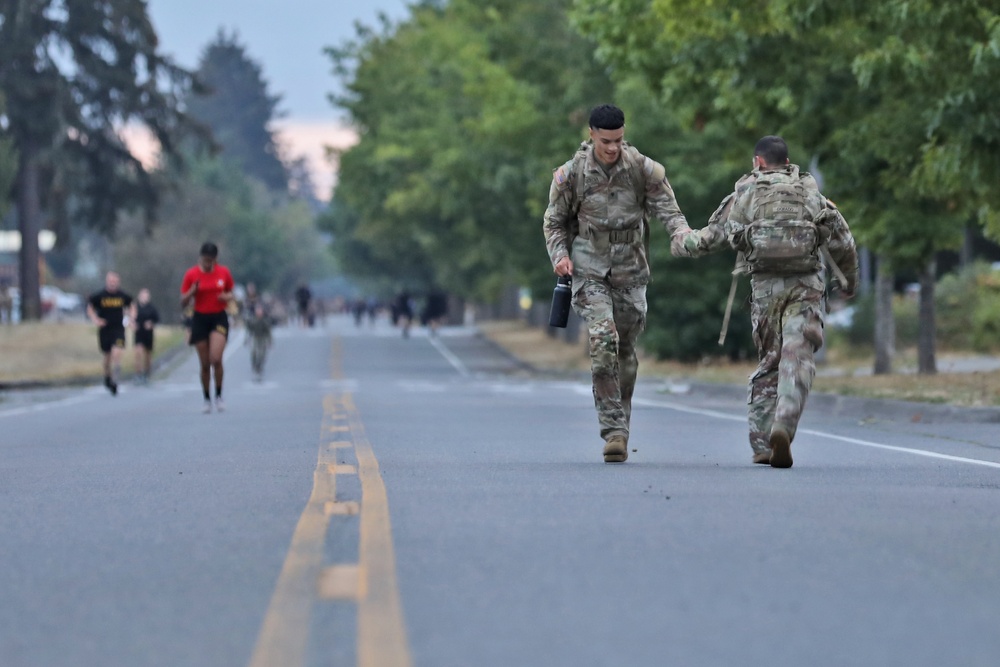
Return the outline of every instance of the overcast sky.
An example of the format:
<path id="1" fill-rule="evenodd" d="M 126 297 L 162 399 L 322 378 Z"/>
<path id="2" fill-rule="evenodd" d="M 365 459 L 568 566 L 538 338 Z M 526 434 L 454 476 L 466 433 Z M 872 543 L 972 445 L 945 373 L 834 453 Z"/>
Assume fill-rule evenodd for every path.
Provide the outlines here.
<path id="1" fill-rule="evenodd" d="M 327 96 L 337 89 L 338 81 L 331 73 L 331 60 L 322 52 L 325 47 L 338 46 L 355 36 L 354 23 L 376 26 L 381 12 L 395 21 L 408 17 L 408 1 L 398 0 L 148 0 L 149 12 L 160 40 L 161 52 L 171 55 L 182 67 L 195 68 L 203 50 L 222 28 L 229 34 L 235 31 L 251 59 L 260 65 L 270 93 L 282 97 L 278 109 L 284 116 L 277 128 L 294 155 L 306 155 L 312 164 L 319 188 L 327 191 L 332 183 L 332 174 L 322 157 L 324 144 L 339 145 L 350 141 L 350 134 L 341 126 L 342 114 L 328 103 Z M 318 195 L 325 199 L 330 193 L 321 190 Z"/>
<path id="2" fill-rule="evenodd" d="M 355 36 L 354 23 L 376 25 L 380 11 L 397 20 L 407 16 L 407 4 L 402 0 L 231 0 L 148 0 L 149 12 L 161 41 L 161 50 L 171 55 L 183 66 L 195 67 L 205 46 L 212 41 L 220 28 L 230 32 L 235 30 L 251 58 L 261 65 L 265 79 L 269 82 L 271 92 L 283 96 L 282 107 L 293 120 L 312 121 L 329 119 L 334 113 L 325 96 L 334 89 L 337 80 L 331 75 L 330 59 L 322 53 L 325 47 L 339 45 Z"/>

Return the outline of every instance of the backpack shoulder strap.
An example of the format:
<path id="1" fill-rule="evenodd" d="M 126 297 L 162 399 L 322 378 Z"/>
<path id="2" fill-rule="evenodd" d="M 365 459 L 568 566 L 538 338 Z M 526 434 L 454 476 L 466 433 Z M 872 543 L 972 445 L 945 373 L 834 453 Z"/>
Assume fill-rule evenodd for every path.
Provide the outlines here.
<path id="1" fill-rule="evenodd" d="M 571 172 L 573 180 L 573 213 L 575 217 L 578 213 L 580 208 L 585 194 L 585 178 L 587 159 L 587 153 L 589 149 L 589 144 L 584 142 L 576 152 L 572 160 Z"/>
<path id="2" fill-rule="evenodd" d="M 646 163 L 646 158 L 633 146 L 625 142 L 625 149 L 623 154 L 626 158 L 630 177 L 634 190 L 635 198 L 637 202 L 644 203 L 645 199 L 647 180 Z"/>

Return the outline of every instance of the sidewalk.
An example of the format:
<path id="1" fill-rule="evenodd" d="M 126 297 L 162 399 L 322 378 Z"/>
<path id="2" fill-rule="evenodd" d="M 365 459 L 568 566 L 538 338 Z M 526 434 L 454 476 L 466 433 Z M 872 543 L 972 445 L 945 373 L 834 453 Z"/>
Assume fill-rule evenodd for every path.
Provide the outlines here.
<path id="1" fill-rule="evenodd" d="M 945 354 L 937 357 L 937 373 L 963 373 L 990 372 L 1000 370 L 1000 357 L 976 354 L 963 355 Z M 817 368 L 817 376 L 831 377 L 854 376 L 870 376 L 873 372 L 871 364 L 852 371 L 843 367 L 833 366 L 823 366 Z M 901 364 L 893 370 L 897 374 L 912 375 L 917 373 L 917 366 L 910 364 Z"/>

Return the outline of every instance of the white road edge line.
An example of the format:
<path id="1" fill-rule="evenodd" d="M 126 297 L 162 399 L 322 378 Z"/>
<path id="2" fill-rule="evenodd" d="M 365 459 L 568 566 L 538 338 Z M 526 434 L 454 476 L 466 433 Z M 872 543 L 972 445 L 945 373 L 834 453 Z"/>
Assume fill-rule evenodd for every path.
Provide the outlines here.
<path id="1" fill-rule="evenodd" d="M 91 400 L 104 393 L 103 389 L 99 392 L 95 392 L 84 389 L 81 395 L 58 400 L 41 402 L 35 404 L 13 408 L 6 410 L 0 411 L 0 419 L 7 417 L 17 416 L 27 414 L 44 411 L 53 408 L 81 403 Z M 227 343 L 223 358 L 224 363 L 229 361 L 230 359 L 242 345 L 238 344 L 233 345 Z M 91 389 L 98 386 L 96 383 Z"/>
<path id="2" fill-rule="evenodd" d="M 963 463 L 991 468 L 1000 469 L 1000 463 L 950 455 L 919 449 L 887 445 L 810 429 L 800 429 L 798 432 L 857 445 L 887 451 L 909 454 L 959 463 Z M 746 422 L 746 417 L 733 415 L 716 411 L 693 408 L 669 402 L 633 398 L 633 404 L 662 408 L 724 420 Z"/>
<path id="3" fill-rule="evenodd" d="M 430 342 L 439 352 L 458 372 L 462 377 L 470 377 L 470 372 L 466 367 L 440 340 L 437 336 L 429 336 L 428 339 Z"/>
<path id="4" fill-rule="evenodd" d="M 85 393 L 78 396 L 52 401 L 38 403 L 20 407 L 14 408 L 0 412 L 0 418 L 15 416 L 44 411 L 51 408 L 66 406 L 89 401 L 97 397 L 97 393 Z"/>

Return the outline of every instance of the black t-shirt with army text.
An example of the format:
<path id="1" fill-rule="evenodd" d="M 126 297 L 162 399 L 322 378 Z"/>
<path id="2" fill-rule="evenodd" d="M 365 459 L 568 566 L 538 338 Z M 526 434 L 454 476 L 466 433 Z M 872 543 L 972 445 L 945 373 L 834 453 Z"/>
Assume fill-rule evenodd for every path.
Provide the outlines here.
<path id="1" fill-rule="evenodd" d="M 133 298 L 122 291 L 110 292 L 106 288 L 90 296 L 89 302 L 98 318 L 105 320 L 106 327 L 123 328 L 124 310 L 131 305 Z"/>

